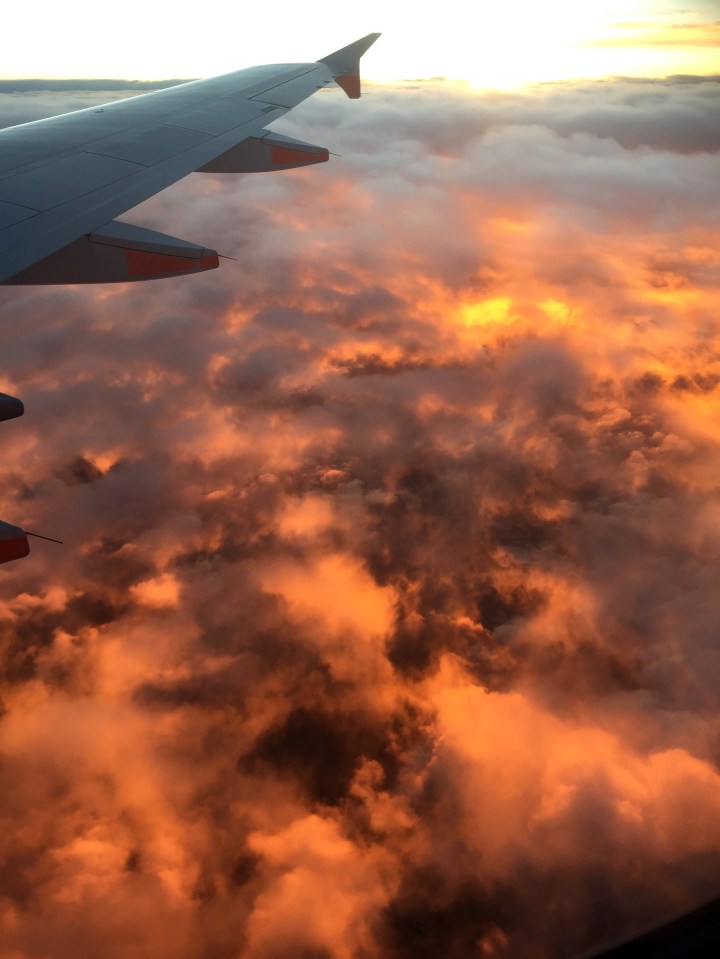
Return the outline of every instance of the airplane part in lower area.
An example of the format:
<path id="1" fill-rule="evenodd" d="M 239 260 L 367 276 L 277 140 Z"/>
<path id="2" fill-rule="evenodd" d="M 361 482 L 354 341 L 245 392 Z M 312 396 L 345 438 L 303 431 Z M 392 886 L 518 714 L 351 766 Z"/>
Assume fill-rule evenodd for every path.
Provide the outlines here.
<path id="1" fill-rule="evenodd" d="M 126 282 L 192 274 L 218 268 L 219 261 L 217 252 L 186 241 L 120 221 L 111 221 L 4 281 L 7 285 L 39 285 Z"/>
<path id="2" fill-rule="evenodd" d="M 720 898 L 716 898 L 691 911 L 637 937 L 614 946 L 602 952 L 594 952 L 585 959 L 714 959 L 720 955 Z"/>
<path id="3" fill-rule="evenodd" d="M 0 521 L 0 564 L 27 556 L 30 552 L 29 545 L 25 531 L 19 527 Z M 24 414 L 24 406 L 21 400 L 7 394 L 0 393 L 0 420 L 8 420 Z"/>
<path id="4" fill-rule="evenodd" d="M 8 420 L 17 417 L 22 416 L 24 412 L 24 406 L 21 400 L 6 394 L 0 392 L 0 421 Z"/>
<path id="5" fill-rule="evenodd" d="M 30 550 L 27 536 L 24 530 L 19 527 L 0 521 L 0 564 L 25 557 L 29 554 Z"/>
<path id="6" fill-rule="evenodd" d="M 249 137 L 229 150 L 199 168 L 196 172 L 219 173 L 248 173 L 290 169 L 323 162 L 329 160 L 329 151 L 325 148 L 283 135 L 272 133 L 262 137 Z"/>

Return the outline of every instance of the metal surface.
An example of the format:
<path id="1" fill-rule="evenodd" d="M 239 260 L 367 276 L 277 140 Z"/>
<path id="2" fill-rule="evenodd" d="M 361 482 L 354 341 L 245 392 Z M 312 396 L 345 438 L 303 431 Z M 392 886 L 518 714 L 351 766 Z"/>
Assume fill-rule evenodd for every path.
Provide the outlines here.
<path id="1" fill-rule="evenodd" d="M 21 206 L 0 201 L 0 230 L 6 227 L 35 215 L 37 211 Z"/>

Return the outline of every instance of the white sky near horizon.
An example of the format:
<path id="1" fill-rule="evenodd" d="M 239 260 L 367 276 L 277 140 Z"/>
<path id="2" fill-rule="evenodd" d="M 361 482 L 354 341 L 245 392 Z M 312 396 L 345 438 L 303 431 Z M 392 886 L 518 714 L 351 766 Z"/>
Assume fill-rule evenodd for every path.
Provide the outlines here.
<path id="1" fill-rule="evenodd" d="M 219 1 L 205 6 L 183 0 L 160 0 L 107 13 L 96 0 L 40 1 L 3 11 L 4 49 L 0 77 L 160 79 L 211 76 L 260 63 L 312 61 L 372 31 L 384 34 L 362 63 L 365 78 L 382 81 L 440 76 L 488 87 L 512 87 L 528 82 L 622 75 L 660 76 L 675 73 L 720 73 L 720 56 L 710 34 L 698 41 L 698 25 L 720 22 L 720 0 L 594 0 L 589 4 L 574 0 L 518 1 L 501 4 L 478 0 L 448 0 L 424 7 L 406 0 L 366 0 L 361 4 L 312 8 L 283 0 L 271 4 Z"/>

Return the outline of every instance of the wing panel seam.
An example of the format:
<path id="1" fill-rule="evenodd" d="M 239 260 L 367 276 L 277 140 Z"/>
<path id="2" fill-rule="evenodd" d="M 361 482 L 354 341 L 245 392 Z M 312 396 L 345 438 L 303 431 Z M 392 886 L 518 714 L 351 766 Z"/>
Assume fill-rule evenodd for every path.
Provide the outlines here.
<path id="1" fill-rule="evenodd" d="M 82 152 L 94 155 L 105 157 L 109 159 L 120 159 L 124 162 L 132 163 L 140 169 L 147 169 L 151 164 L 145 164 L 138 161 L 129 160 L 124 157 L 120 158 L 111 153 L 105 153 L 98 150 L 91 150 L 87 149 Z M 131 171 L 124 176 L 133 176 L 137 171 Z M 122 179 L 125 177 L 121 177 L 117 179 Z M 110 181 L 114 183 L 118 181 Z"/>

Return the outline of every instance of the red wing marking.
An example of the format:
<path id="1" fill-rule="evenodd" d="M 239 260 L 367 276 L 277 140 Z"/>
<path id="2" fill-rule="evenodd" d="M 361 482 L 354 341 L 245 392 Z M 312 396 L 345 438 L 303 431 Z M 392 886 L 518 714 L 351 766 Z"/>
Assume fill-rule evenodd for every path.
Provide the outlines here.
<path id="1" fill-rule="evenodd" d="M 358 75 L 344 74 L 335 78 L 338 85 L 342 88 L 349 98 L 355 99 L 360 98 L 361 94 L 360 76 Z"/>
<path id="2" fill-rule="evenodd" d="M 219 264 L 218 255 L 214 253 L 206 253 L 199 259 L 127 249 L 124 254 L 130 278 L 146 276 L 167 275 L 178 273 L 197 272 L 217 268 Z"/>
<path id="3" fill-rule="evenodd" d="M 274 166 L 278 166 L 292 164 L 297 165 L 301 164 L 304 165 L 322 162 L 326 162 L 329 158 L 329 152 L 323 149 L 313 153 L 280 146 L 271 146 L 271 161 Z"/>

